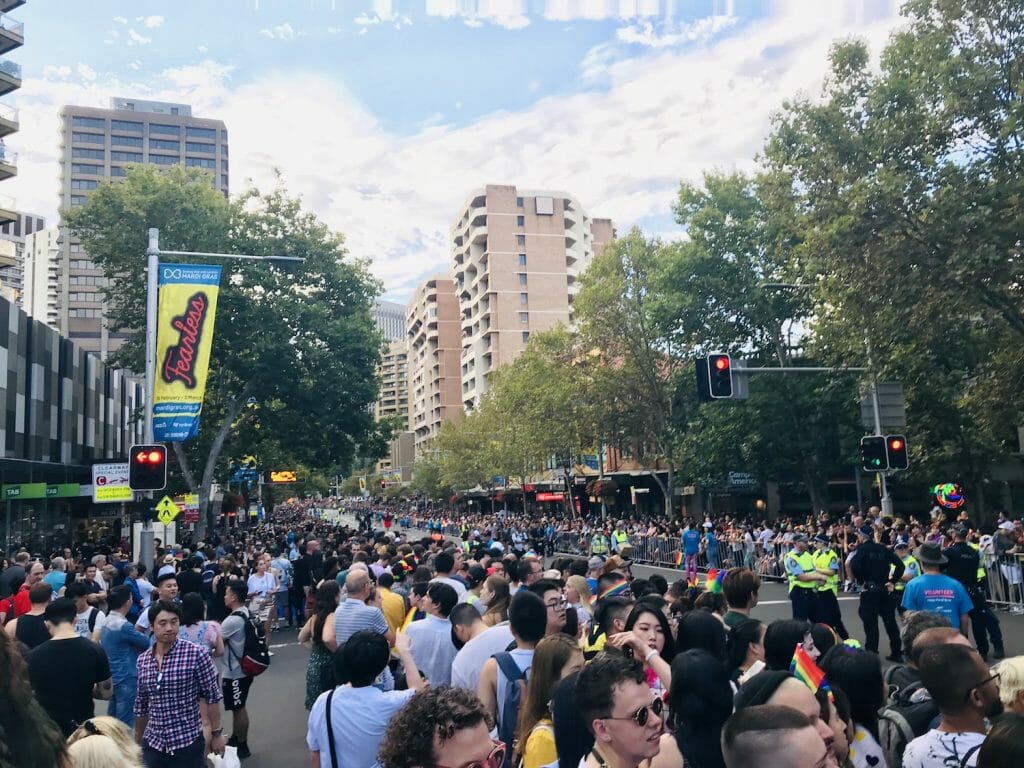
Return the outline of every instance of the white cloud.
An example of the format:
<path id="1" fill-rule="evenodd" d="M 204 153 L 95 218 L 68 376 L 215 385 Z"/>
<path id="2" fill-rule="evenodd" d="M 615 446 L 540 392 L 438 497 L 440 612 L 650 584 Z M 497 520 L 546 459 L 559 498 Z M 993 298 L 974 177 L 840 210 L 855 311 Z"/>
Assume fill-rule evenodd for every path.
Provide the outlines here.
<path id="1" fill-rule="evenodd" d="M 657 29 L 651 21 L 640 22 L 619 28 L 616 33 L 617 39 L 624 43 L 641 45 L 652 48 L 662 48 L 674 46 L 683 43 L 707 41 L 737 22 L 737 17 L 719 15 L 704 18 L 690 24 L 677 25 L 670 20 Z"/>
<path id="2" fill-rule="evenodd" d="M 142 22 L 146 28 L 158 28 L 163 26 L 165 17 L 157 15 L 151 15 L 144 17 L 139 17 L 135 20 Z"/>
<path id="3" fill-rule="evenodd" d="M 361 13 L 361 14 L 353 19 L 353 20 L 356 25 L 363 26 L 373 25 L 381 23 L 382 19 L 379 15 L 371 16 L 365 13 Z"/>
<path id="4" fill-rule="evenodd" d="M 47 65 L 43 67 L 42 75 L 44 79 L 64 79 L 69 77 L 72 71 L 70 66 L 65 65 L 59 66 L 51 65 Z"/>
<path id="5" fill-rule="evenodd" d="M 128 35 L 129 39 L 128 44 L 129 46 L 138 45 L 147 45 L 152 42 L 152 38 L 143 35 L 131 28 L 128 31 Z"/>
<path id="6" fill-rule="evenodd" d="M 461 18 L 465 25 L 476 28 L 489 24 L 512 30 L 522 29 L 530 25 L 529 9 L 525 0 L 427 0 L 425 8 L 427 15 L 446 19 Z"/>
<path id="7" fill-rule="evenodd" d="M 288 21 L 282 24 L 270 28 L 266 28 L 259 30 L 259 34 L 267 38 L 288 41 L 293 41 L 299 36 Z"/>
<path id="8" fill-rule="evenodd" d="M 117 16 L 112 19 L 115 23 L 126 25 L 128 22 L 128 18 L 121 16 Z"/>
<path id="9" fill-rule="evenodd" d="M 204 53 L 208 52 L 208 47 L 204 45 L 199 45 L 196 50 L 200 53 Z"/>
<path id="10" fill-rule="evenodd" d="M 136 71 L 140 70 L 142 65 L 141 60 L 134 60 L 129 62 L 128 66 L 131 70 Z"/>
<path id="11" fill-rule="evenodd" d="M 76 69 L 79 76 L 83 79 L 88 81 L 92 81 L 96 79 L 97 75 L 96 71 L 91 67 L 84 63 L 78 63 Z"/>
<path id="12" fill-rule="evenodd" d="M 20 207 L 53 217 L 57 202 L 52 181 L 57 168 L 57 115 L 61 104 L 104 104 L 110 96 L 132 92 L 140 97 L 192 103 L 196 115 L 224 119 L 231 134 L 232 189 L 238 193 L 248 177 L 265 186 L 274 184 L 274 168 L 282 169 L 288 189 L 303 195 L 304 204 L 345 235 L 351 253 L 369 258 L 391 295 L 404 300 L 422 275 L 449 267 L 449 228 L 469 192 L 488 183 L 513 183 L 523 188 L 564 190 L 576 196 L 590 215 L 611 217 L 621 232 L 637 221 L 666 221 L 680 179 L 698 181 L 704 169 L 750 169 L 767 133 L 771 113 L 796 92 L 818 93 L 831 41 L 856 32 L 878 52 L 896 21 L 891 12 L 860 21 L 839 13 L 808 14 L 803 3 L 792 0 L 769 19 L 751 23 L 699 46 L 644 47 L 640 55 L 606 61 L 601 88 L 539 99 L 524 109 L 484 116 L 467 125 L 444 124 L 432 114 L 412 137 L 390 133 L 346 90 L 324 73 L 278 73 L 240 84 L 231 66 L 212 60 L 168 70 L 135 83 L 100 75 L 95 81 L 69 80 L 70 68 L 48 68 L 41 77 L 28 79 L 17 97 L 22 119 L 20 176 L 5 182 L 5 191 L 18 196 Z M 653 229 L 668 238 L 670 227 L 659 223 Z M 455 103 L 458 91 L 437 103 Z"/>

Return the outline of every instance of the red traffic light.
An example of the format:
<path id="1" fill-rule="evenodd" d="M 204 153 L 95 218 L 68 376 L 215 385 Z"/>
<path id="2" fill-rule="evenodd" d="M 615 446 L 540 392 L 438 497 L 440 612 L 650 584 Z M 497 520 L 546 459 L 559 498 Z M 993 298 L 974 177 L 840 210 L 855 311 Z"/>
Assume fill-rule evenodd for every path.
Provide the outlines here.
<path id="1" fill-rule="evenodd" d="M 163 458 L 163 453 L 156 451 L 151 451 L 148 455 L 148 459 L 150 463 L 159 463 Z"/>
<path id="2" fill-rule="evenodd" d="M 901 439 L 894 438 L 889 441 L 889 446 L 890 450 L 898 451 L 903 449 L 904 444 Z"/>
<path id="3" fill-rule="evenodd" d="M 714 365 L 716 369 L 721 372 L 729 369 L 730 365 L 730 361 L 728 357 L 724 356 L 717 356 L 714 360 Z"/>
<path id="4" fill-rule="evenodd" d="M 130 447 L 129 486 L 132 490 L 162 490 L 166 485 L 167 464 L 166 459 L 166 447 L 162 445 L 134 445 Z"/>

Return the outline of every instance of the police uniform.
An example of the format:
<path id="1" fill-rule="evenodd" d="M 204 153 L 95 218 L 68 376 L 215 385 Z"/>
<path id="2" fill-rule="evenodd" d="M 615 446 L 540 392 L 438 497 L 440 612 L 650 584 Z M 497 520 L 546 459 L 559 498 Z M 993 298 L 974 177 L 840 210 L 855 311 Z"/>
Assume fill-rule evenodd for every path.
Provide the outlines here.
<path id="1" fill-rule="evenodd" d="M 627 533 L 619 527 L 612 532 L 612 550 L 615 552 L 621 552 L 622 547 L 630 545 L 629 538 Z"/>
<path id="2" fill-rule="evenodd" d="M 818 580 L 808 581 L 799 580 L 799 575 L 816 573 L 813 555 L 807 551 L 800 552 L 795 547 L 784 556 L 784 562 L 789 584 L 789 597 L 792 604 L 792 613 L 793 619 L 808 621 L 814 621 L 816 612 L 816 589 L 819 584 Z M 793 539 L 794 544 L 808 542 L 805 534 L 797 534 Z"/>
<path id="3" fill-rule="evenodd" d="M 591 555 L 608 556 L 610 545 L 608 537 L 600 533 L 596 533 L 591 540 Z"/>
<path id="4" fill-rule="evenodd" d="M 862 538 L 850 563 L 853 576 L 861 586 L 860 604 L 858 612 L 864 625 L 865 635 L 865 649 L 877 653 L 879 642 L 878 618 L 881 618 L 889 638 L 891 654 L 886 658 L 896 662 L 902 661 L 902 649 L 899 627 L 896 620 L 895 601 L 893 595 L 895 585 L 902 577 L 906 566 L 892 550 L 873 540 L 873 529 L 865 525 L 858 530 L 858 535 Z"/>
<path id="5" fill-rule="evenodd" d="M 980 551 L 961 538 L 966 535 L 966 530 L 958 528 L 956 532 L 958 541 L 945 550 L 949 563 L 945 573 L 962 584 L 971 598 L 973 606 L 970 615 L 975 644 L 980 655 L 986 660 L 990 651 L 989 634 L 997 658 L 1004 658 L 1003 638 L 998 619 L 989 606 L 978 576 L 979 570 L 984 573 L 980 559 Z"/>
<path id="6" fill-rule="evenodd" d="M 840 564 L 838 556 L 831 547 L 827 536 L 820 534 L 814 537 L 814 541 L 824 544 L 824 548 L 815 552 L 813 556 L 815 570 L 826 577 L 826 581 L 818 585 L 816 597 L 817 603 L 815 621 L 829 624 L 844 641 L 850 637 L 843 623 L 837 597 L 838 591 Z"/>
<path id="7" fill-rule="evenodd" d="M 901 554 L 900 550 L 907 550 L 909 547 L 909 540 L 901 537 L 898 541 L 895 548 L 896 553 L 904 565 L 904 577 L 909 574 L 911 578 L 905 581 L 901 576 L 900 580 L 895 582 L 894 591 L 896 598 L 897 611 L 902 616 L 906 611 L 902 604 L 903 596 L 907 582 L 921 575 L 920 565 L 915 557 L 907 551 Z"/>

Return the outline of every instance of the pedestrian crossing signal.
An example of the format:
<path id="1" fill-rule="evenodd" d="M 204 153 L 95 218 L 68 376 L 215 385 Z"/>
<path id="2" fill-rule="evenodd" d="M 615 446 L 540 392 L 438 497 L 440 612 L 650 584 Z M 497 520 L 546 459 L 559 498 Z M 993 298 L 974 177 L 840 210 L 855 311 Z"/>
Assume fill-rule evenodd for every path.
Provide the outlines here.
<path id="1" fill-rule="evenodd" d="M 153 445 L 135 445 L 130 447 L 129 460 L 129 487 L 133 490 L 161 490 L 166 487 L 167 469 L 167 463 L 166 446 L 159 444 Z"/>
<path id="2" fill-rule="evenodd" d="M 862 437 L 861 442 L 862 466 L 863 470 L 869 472 L 883 472 L 889 469 L 886 440 L 883 436 L 875 435 Z"/>
<path id="3" fill-rule="evenodd" d="M 907 470 L 909 467 L 909 461 L 906 438 L 902 435 L 890 435 L 886 437 L 886 449 L 887 463 L 890 470 Z"/>

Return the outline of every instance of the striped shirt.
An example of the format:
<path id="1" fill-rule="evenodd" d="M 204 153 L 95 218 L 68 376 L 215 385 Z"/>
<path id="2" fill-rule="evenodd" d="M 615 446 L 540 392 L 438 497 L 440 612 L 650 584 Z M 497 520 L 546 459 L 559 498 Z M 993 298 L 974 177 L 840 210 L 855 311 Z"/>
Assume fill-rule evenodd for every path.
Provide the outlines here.
<path id="1" fill-rule="evenodd" d="M 369 630 L 385 635 L 389 632 L 389 627 L 383 613 L 380 609 L 366 604 L 360 600 L 352 598 L 347 598 L 336 609 L 334 622 L 336 643 L 339 648 L 353 635 L 358 631 Z M 385 691 L 394 690 L 394 679 L 389 668 L 385 668 L 376 685 Z"/>

